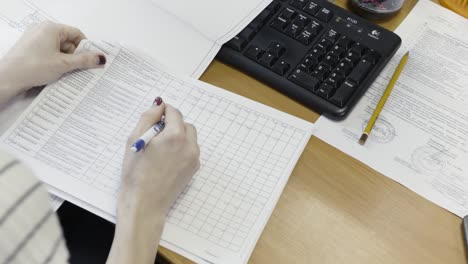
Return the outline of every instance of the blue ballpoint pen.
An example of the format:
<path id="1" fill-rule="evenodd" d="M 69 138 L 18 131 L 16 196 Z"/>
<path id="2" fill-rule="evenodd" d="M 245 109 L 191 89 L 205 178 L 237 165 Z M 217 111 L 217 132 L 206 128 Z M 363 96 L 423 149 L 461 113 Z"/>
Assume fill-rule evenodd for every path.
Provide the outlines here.
<path id="1" fill-rule="evenodd" d="M 165 126 L 165 122 L 163 121 L 159 121 L 139 138 L 132 146 L 131 151 L 134 152 L 138 152 L 142 150 L 151 140 L 152 138 L 156 136 L 163 130 Z"/>

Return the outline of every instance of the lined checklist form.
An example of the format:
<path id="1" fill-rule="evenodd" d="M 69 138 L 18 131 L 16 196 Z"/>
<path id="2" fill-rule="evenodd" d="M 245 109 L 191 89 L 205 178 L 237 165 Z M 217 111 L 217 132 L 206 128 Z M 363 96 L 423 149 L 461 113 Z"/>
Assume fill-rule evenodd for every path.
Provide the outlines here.
<path id="1" fill-rule="evenodd" d="M 216 87 L 191 79 L 178 77 L 160 67 L 148 58 L 119 45 L 105 42 L 85 42 L 78 51 L 98 50 L 107 54 L 108 62 L 105 69 L 75 72 L 48 86 L 0 140 L 3 145 L 24 159 L 50 188 L 52 192 L 109 220 L 115 221 L 116 203 L 120 180 L 120 172 L 126 140 L 142 113 L 148 109 L 155 97 L 160 96 L 168 103 L 180 109 L 186 121 L 194 124 L 198 131 L 201 150 L 201 168 L 168 213 L 161 244 L 198 262 L 213 263 L 246 263 L 289 177 L 312 133 L 313 124 Z"/>

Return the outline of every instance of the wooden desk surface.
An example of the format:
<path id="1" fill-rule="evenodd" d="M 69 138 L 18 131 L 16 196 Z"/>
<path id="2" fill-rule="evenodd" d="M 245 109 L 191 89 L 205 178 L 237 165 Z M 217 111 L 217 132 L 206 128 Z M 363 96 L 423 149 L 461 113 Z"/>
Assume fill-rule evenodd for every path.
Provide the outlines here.
<path id="1" fill-rule="evenodd" d="M 391 264 L 442 263 L 467 263 L 462 235 L 460 218 L 439 207 L 365 165 L 316 138 L 312 138 L 294 171 L 248 263 L 387 263 Z M 202 80 L 312 122 L 316 121 L 319 115 L 252 78 L 215 60 L 203 76 Z M 378 23 L 393 31 L 416 4 L 417 0 L 408 0 L 399 14 L 390 20 Z M 164 248 L 160 248 L 160 253 L 173 263 L 192 263 L 186 259 Z M 345 8 L 348 0 L 338 0 L 337 4 Z"/>

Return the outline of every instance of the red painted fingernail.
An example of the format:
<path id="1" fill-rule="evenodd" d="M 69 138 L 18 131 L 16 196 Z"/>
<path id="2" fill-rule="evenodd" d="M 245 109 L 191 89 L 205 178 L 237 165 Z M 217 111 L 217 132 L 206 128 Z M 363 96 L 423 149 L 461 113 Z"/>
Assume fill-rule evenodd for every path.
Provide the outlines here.
<path id="1" fill-rule="evenodd" d="M 98 65 L 105 65 L 106 63 L 106 57 L 103 55 L 98 55 L 98 60 L 99 58 L 98 63 Z"/>
<path id="2" fill-rule="evenodd" d="M 153 105 L 157 105 L 157 106 L 161 105 L 163 101 L 161 97 L 158 97 L 154 100 Z"/>

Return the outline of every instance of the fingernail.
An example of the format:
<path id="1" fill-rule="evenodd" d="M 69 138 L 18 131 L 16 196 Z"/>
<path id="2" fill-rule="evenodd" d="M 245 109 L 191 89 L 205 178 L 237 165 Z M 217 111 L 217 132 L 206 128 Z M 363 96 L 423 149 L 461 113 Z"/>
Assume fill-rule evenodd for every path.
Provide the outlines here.
<path id="1" fill-rule="evenodd" d="M 98 65 L 105 65 L 106 63 L 106 57 L 103 55 L 98 55 Z"/>
<path id="2" fill-rule="evenodd" d="M 163 101 L 161 97 L 158 97 L 154 100 L 153 105 L 157 105 L 157 106 L 161 105 Z"/>

